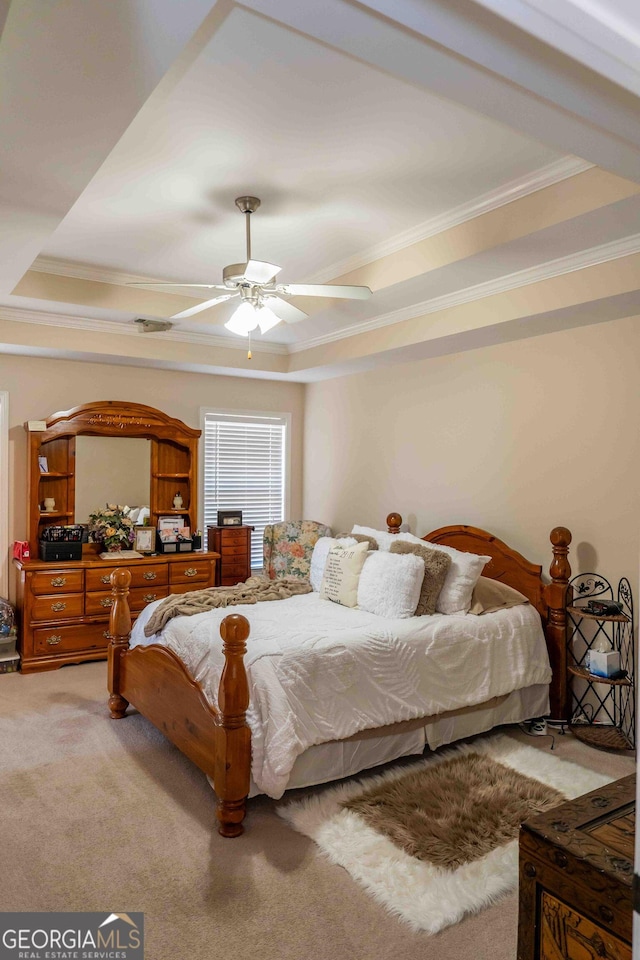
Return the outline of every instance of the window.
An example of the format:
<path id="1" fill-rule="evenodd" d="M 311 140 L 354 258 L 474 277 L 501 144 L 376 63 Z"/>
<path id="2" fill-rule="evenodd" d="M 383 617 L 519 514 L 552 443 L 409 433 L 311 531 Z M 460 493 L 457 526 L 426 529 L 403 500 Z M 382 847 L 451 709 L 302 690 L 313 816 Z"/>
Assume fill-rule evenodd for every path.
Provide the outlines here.
<path id="1" fill-rule="evenodd" d="M 251 566 L 255 568 L 262 568 L 262 539 L 265 525 L 284 520 L 288 505 L 288 455 L 290 420 L 290 414 L 233 413 L 202 410 L 203 449 L 201 459 L 203 475 L 204 525 L 217 525 L 217 509 L 242 509 L 243 523 L 256 527 L 252 537 Z"/>

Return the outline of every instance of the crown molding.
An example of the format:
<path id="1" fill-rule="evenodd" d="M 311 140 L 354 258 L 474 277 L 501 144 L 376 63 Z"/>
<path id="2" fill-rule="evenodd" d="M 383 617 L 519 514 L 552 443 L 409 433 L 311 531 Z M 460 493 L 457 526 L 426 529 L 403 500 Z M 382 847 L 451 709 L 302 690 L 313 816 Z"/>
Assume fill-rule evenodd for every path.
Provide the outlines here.
<path id="1" fill-rule="evenodd" d="M 98 333 L 138 337 L 145 336 L 176 342 L 195 344 L 211 347 L 230 349 L 246 348 L 246 342 L 239 343 L 238 339 L 185 331 L 181 332 L 174 330 L 145 334 L 141 332 L 137 325 L 58 314 L 0 306 L 0 320 L 66 328 Z M 263 342 L 252 340 L 251 349 L 255 352 L 287 355 L 289 351 L 285 345 L 271 342 Z"/>
<path id="2" fill-rule="evenodd" d="M 316 337 L 290 345 L 289 352 L 296 353 L 395 324 L 404 321 L 450 308 L 583 269 L 640 252 L 640 233 L 628 237 L 582 251 L 488 281 L 461 289 L 448 294 L 402 308 L 326 335 Z"/>
<path id="3" fill-rule="evenodd" d="M 337 341 L 504 292 L 640 252 L 640 233 L 478 284 L 390 312 L 328 334 L 286 345 L 272 342 L 253 341 L 251 348 L 256 351 L 282 355 L 300 352 Z M 19 309 L 0 306 L 0 319 L 126 336 L 152 336 L 160 339 L 229 349 L 241 346 L 234 339 L 207 334 L 173 330 L 143 335 L 136 326 L 108 321 Z"/>
<path id="4" fill-rule="evenodd" d="M 525 176 L 510 181 L 497 188 L 449 210 L 371 247 L 357 255 L 335 263 L 307 278 L 306 282 L 323 283 L 352 272 L 386 256 L 396 253 L 410 246 L 540 190 L 560 182 L 592 168 L 594 164 L 579 158 L 569 156 L 542 167 Z"/>
<path id="5" fill-rule="evenodd" d="M 574 176 L 591 168 L 593 164 L 575 157 L 564 157 L 523 177 L 511 181 L 470 201 L 422 223 L 363 251 L 355 256 L 338 262 L 307 278 L 306 282 L 327 282 L 386 256 L 400 251 L 414 244 L 525 196 Z M 154 282 L 161 286 L 163 281 L 147 276 L 130 274 L 93 265 L 53 258 L 38 257 L 29 268 L 37 272 L 83 280 L 119 285 L 141 282 Z"/>

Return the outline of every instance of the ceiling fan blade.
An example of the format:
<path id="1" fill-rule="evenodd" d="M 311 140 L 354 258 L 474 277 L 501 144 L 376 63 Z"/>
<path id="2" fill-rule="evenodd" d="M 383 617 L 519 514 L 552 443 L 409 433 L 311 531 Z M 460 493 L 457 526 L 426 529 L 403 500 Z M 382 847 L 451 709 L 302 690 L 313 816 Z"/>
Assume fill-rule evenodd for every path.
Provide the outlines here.
<path id="1" fill-rule="evenodd" d="M 227 293 L 227 294 L 213 298 L 174 315 L 169 319 L 174 320 L 179 320 L 188 318 L 209 308 L 218 303 L 223 302 L 238 295 L 235 293 Z"/>
<path id="2" fill-rule="evenodd" d="M 182 283 L 157 281 L 149 281 L 147 282 L 129 282 L 125 285 L 140 286 L 168 286 L 175 287 L 198 288 L 228 290 L 227 286 L 219 284 Z"/>
<path id="3" fill-rule="evenodd" d="M 366 286 L 320 284 L 297 284 L 277 284 L 275 288 L 276 292 L 282 294 L 290 296 L 303 296 L 326 297 L 353 299 L 367 299 L 372 295 L 372 291 Z"/>
<path id="4" fill-rule="evenodd" d="M 291 304 L 277 296 L 269 296 L 263 299 L 267 307 L 281 319 L 288 323 L 294 323 L 307 318 L 308 314 Z"/>
<path id="5" fill-rule="evenodd" d="M 259 261 L 251 259 L 247 264 L 243 277 L 251 283 L 261 284 L 267 283 L 281 271 L 282 267 L 266 262 Z"/>

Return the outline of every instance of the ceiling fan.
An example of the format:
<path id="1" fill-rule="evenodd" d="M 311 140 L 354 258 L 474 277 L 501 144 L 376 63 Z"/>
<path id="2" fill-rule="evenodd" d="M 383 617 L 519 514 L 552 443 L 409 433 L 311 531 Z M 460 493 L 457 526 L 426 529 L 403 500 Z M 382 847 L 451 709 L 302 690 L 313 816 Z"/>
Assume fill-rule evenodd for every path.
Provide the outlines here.
<path id="1" fill-rule="evenodd" d="M 301 296 L 327 297 L 345 299 L 366 299 L 371 296 L 371 290 L 365 286 L 318 284 L 277 283 L 275 279 L 282 267 L 251 258 L 250 215 L 259 208 L 261 201 L 257 197 L 245 196 L 236 199 L 235 204 L 246 217 L 246 262 L 227 265 L 223 270 L 222 283 L 200 284 L 149 282 L 138 282 L 131 285 L 146 286 L 161 286 L 201 288 L 226 292 L 172 316 L 170 320 L 183 320 L 194 316 L 218 303 L 234 298 L 241 299 L 238 307 L 230 319 L 225 323 L 225 327 L 235 334 L 247 336 L 258 327 L 263 334 L 280 322 L 296 323 L 309 315 L 282 297 Z"/>

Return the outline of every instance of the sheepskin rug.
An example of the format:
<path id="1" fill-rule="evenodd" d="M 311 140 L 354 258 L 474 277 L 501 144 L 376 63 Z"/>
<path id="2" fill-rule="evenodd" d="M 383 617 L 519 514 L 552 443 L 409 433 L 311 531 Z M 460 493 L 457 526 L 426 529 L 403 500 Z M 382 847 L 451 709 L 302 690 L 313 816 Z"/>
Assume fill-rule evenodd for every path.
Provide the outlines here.
<path id="1" fill-rule="evenodd" d="M 298 831 L 313 839 L 325 857 L 346 869 L 385 908 L 417 930 L 435 933 L 494 902 L 517 887 L 518 869 L 518 828 L 527 817 L 607 784 L 611 779 L 499 734 L 446 750 L 415 763 L 360 780 L 353 780 L 300 800 L 279 805 L 276 812 Z"/>

